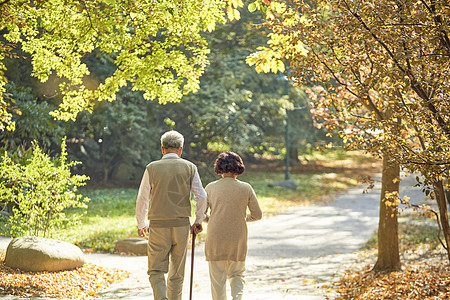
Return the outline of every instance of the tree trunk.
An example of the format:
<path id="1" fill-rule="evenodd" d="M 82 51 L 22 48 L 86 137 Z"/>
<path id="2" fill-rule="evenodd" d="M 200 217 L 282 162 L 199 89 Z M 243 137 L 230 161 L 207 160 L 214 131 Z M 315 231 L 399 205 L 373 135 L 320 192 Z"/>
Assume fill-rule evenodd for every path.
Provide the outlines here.
<path id="1" fill-rule="evenodd" d="M 399 191 L 399 184 L 400 168 L 398 164 L 390 162 L 388 156 L 384 154 L 383 158 L 382 181 L 380 205 L 379 223 L 378 232 L 378 259 L 372 271 L 381 272 L 401 271 L 401 265 L 399 253 L 398 236 L 398 205 L 386 205 L 385 197 L 386 193 L 394 193 Z"/>
<path id="2" fill-rule="evenodd" d="M 440 220 L 438 220 L 438 222 L 440 221 L 441 227 L 443 231 L 445 240 L 445 246 L 447 251 L 449 262 L 450 260 L 450 249 L 449 245 L 450 241 L 450 228 L 449 224 L 445 191 L 444 189 L 442 180 L 440 181 L 435 181 L 433 185 L 437 203 L 438 204 Z"/>
<path id="3" fill-rule="evenodd" d="M 448 205 L 450 205 L 450 190 L 449 192 L 448 188 L 444 188 L 445 195 L 447 202 Z"/>
<path id="4" fill-rule="evenodd" d="M 103 175 L 102 184 L 105 185 L 107 184 L 109 175 L 109 168 L 106 166 L 104 166 L 103 171 L 104 169 Z"/>

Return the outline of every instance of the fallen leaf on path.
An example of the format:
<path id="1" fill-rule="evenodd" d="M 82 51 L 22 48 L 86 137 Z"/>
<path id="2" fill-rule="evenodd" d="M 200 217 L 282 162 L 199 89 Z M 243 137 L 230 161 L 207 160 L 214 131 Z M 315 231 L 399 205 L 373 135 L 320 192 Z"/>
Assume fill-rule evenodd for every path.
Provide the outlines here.
<path id="1" fill-rule="evenodd" d="M 303 281 L 305 285 L 308 284 L 316 283 L 314 282 L 317 280 L 313 279 L 304 279 Z"/>
<path id="2" fill-rule="evenodd" d="M 333 298 L 337 299 L 373 300 L 384 299 L 394 299 L 398 300 L 403 299 L 450 299 L 450 267 L 444 263 L 440 263 L 436 265 L 418 264 L 412 264 L 406 265 L 403 271 L 386 274 L 375 273 L 371 271 L 372 265 L 366 266 L 363 270 L 356 272 L 347 272 L 342 279 L 335 284 L 335 291 L 339 294 L 340 298 Z"/>

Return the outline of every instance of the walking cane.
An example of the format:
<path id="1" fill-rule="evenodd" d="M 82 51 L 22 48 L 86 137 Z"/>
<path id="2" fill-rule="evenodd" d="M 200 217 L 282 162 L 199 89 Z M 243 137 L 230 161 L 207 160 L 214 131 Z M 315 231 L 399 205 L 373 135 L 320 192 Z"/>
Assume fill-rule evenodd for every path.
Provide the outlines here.
<path id="1" fill-rule="evenodd" d="M 191 267 L 190 284 L 190 294 L 189 299 L 192 300 L 193 281 L 194 261 L 194 256 L 195 242 L 196 236 L 195 232 L 192 231 L 192 244 L 191 261 Z"/>

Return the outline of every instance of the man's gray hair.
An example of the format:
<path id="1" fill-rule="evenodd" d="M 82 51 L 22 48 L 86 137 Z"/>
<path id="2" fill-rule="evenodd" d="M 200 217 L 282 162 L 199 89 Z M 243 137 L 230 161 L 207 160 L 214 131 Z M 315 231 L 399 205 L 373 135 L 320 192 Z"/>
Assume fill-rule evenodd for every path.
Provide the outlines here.
<path id="1" fill-rule="evenodd" d="M 176 131 L 174 130 L 170 130 L 172 131 L 165 132 L 161 137 L 161 145 L 164 149 L 168 149 L 172 148 L 174 149 L 178 149 L 182 148 L 184 143 L 184 139 L 183 135 Z"/>

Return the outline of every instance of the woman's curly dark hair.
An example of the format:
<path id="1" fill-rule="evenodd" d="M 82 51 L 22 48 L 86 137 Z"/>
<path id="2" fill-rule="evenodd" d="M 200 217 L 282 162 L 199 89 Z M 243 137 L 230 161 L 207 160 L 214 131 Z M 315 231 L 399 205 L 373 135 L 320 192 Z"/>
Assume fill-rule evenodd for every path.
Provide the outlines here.
<path id="1" fill-rule="evenodd" d="M 245 170 L 245 166 L 241 158 L 238 154 L 235 153 L 230 151 L 226 151 L 219 154 L 214 164 L 214 167 L 215 173 L 219 175 L 227 173 L 232 173 L 237 175 L 241 175 L 244 171 Z"/>

